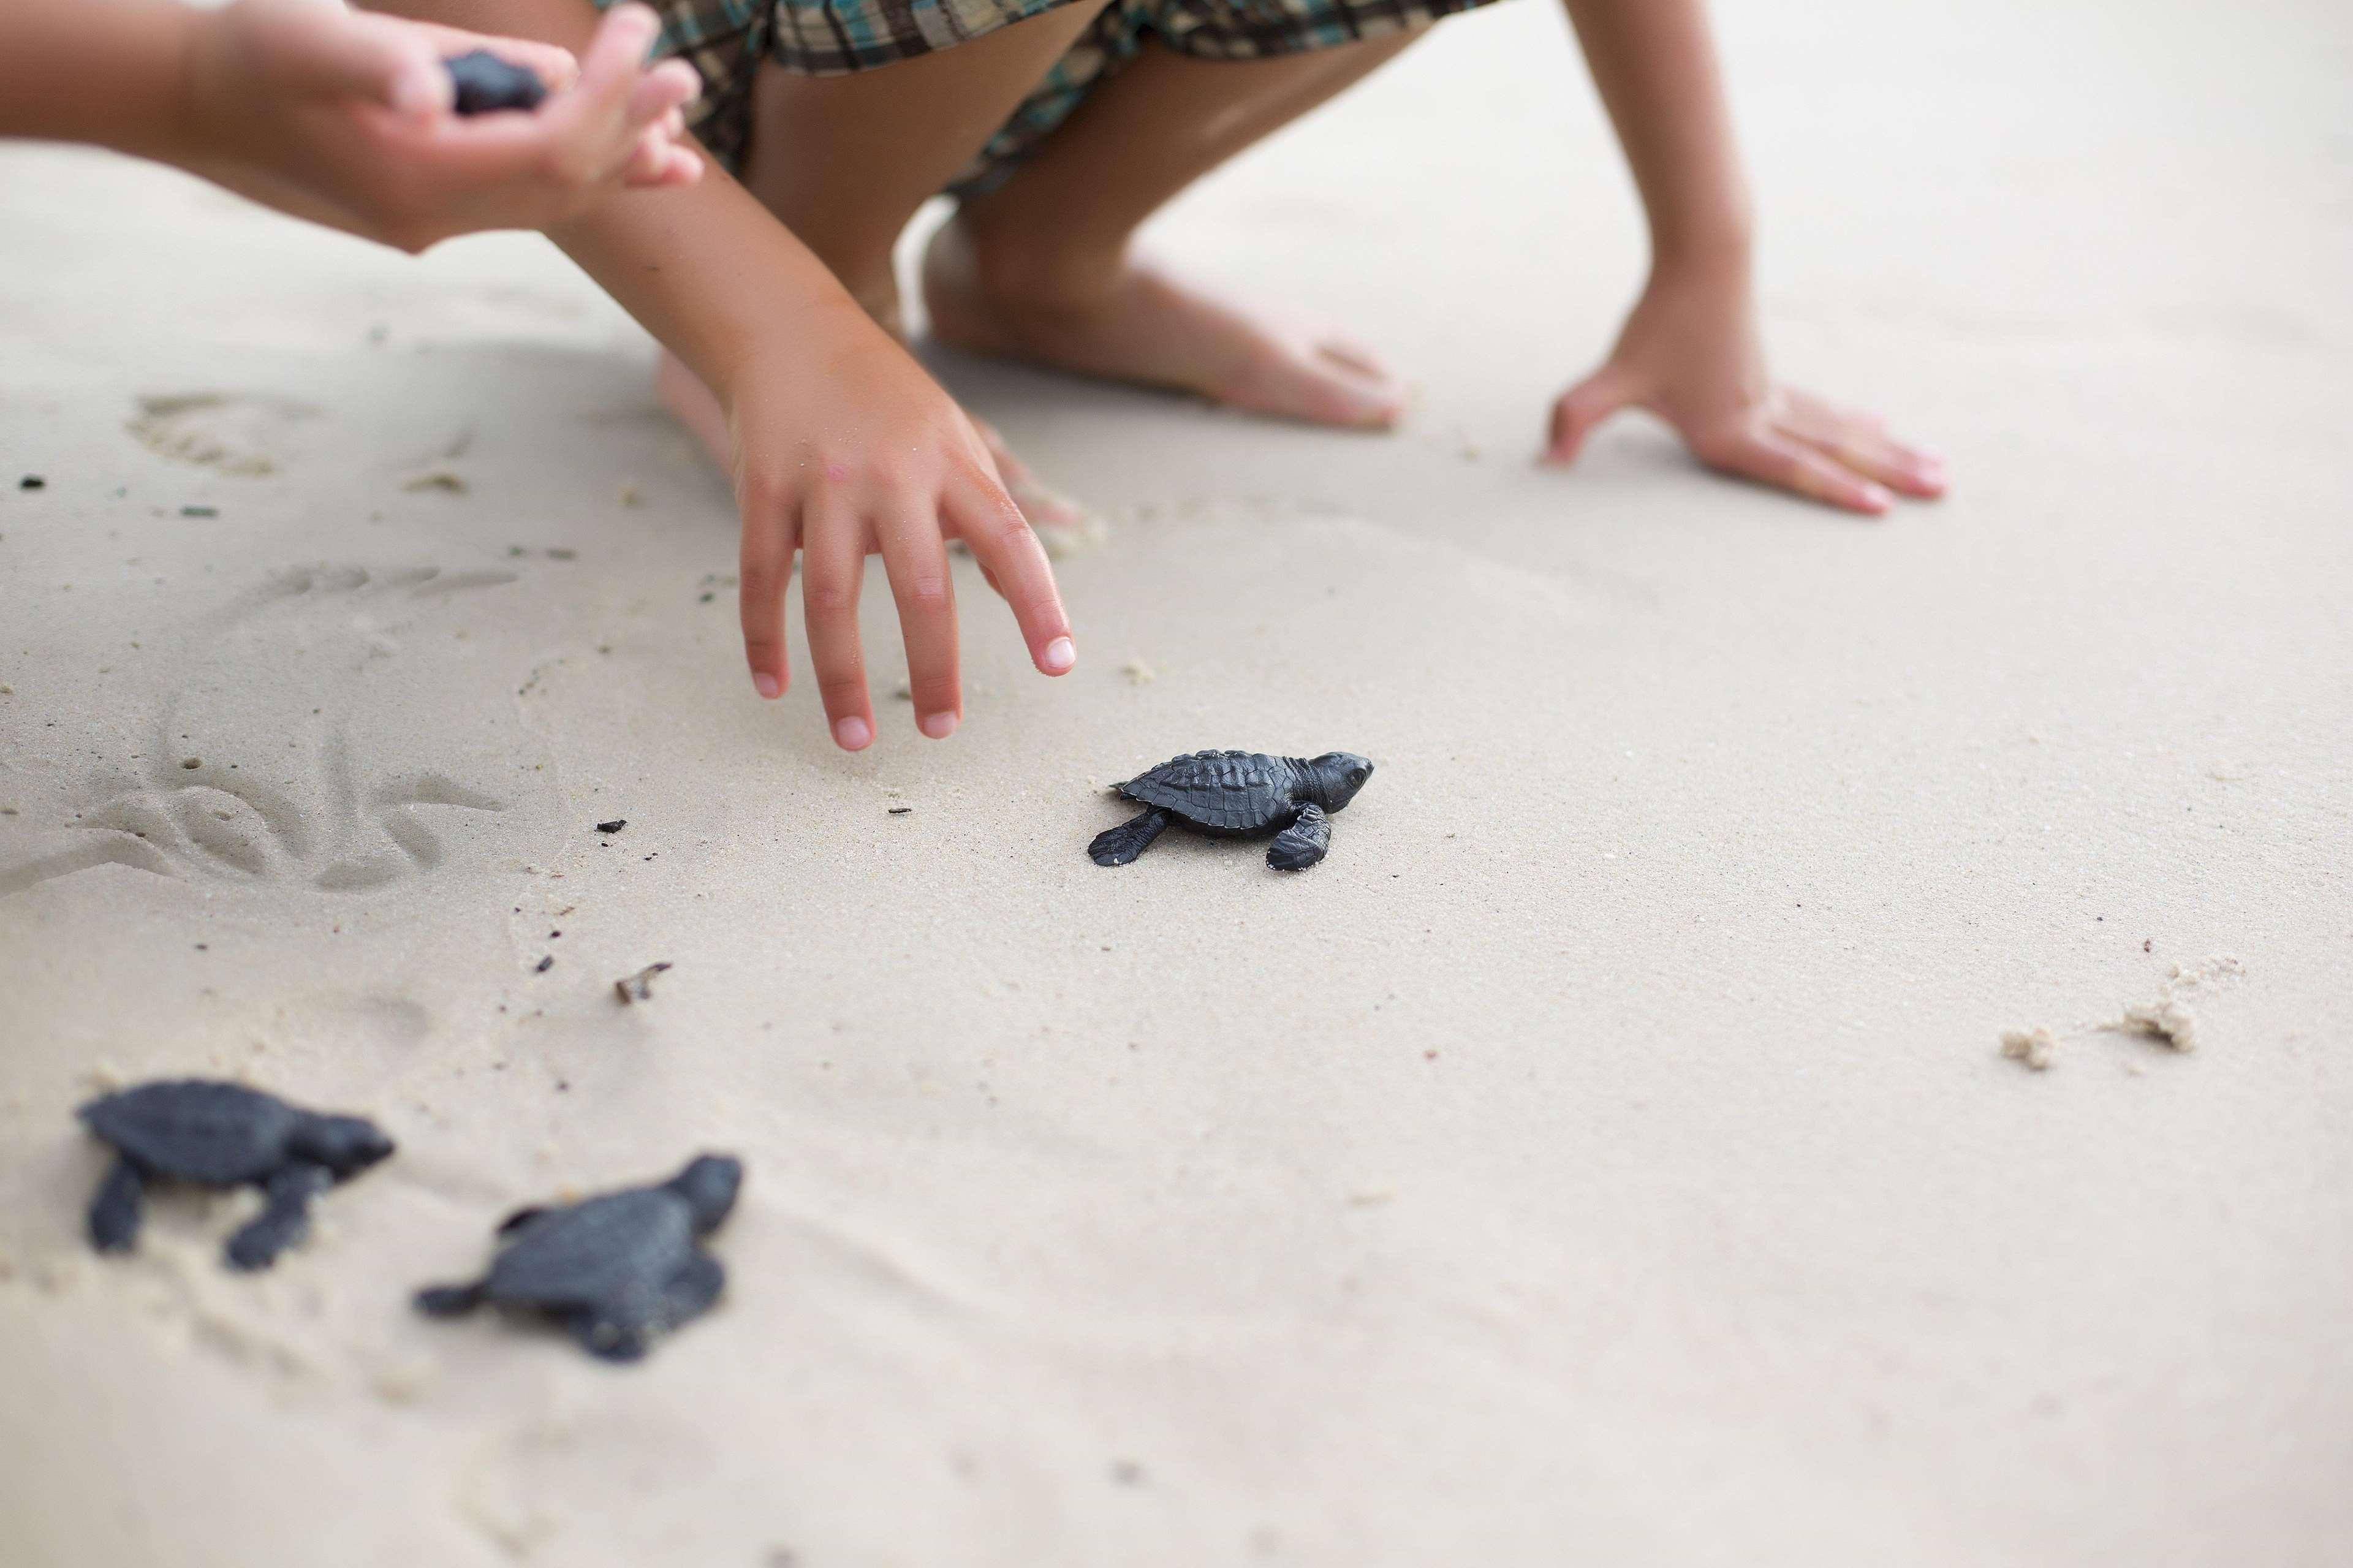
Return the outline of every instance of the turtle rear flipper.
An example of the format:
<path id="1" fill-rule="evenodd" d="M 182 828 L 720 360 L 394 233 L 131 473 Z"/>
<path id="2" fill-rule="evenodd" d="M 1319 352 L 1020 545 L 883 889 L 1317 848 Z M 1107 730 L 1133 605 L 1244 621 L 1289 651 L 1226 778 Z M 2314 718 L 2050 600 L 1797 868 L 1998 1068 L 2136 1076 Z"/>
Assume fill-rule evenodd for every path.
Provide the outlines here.
<path id="1" fill-rule="evenodd" d="M 1097 835 L 1089 846 L 1090 857 L 1097 865 L 1110 867 L 1126 865 L 1139 858 L 1168 826 L 1172 815 L 1166 810 L 1155 807 L 1148 809 L 1127 822 Z"/>
<path id="2" fill-rule="evenodd" d="M 426 1315 L 441 1318 L 453 1318 L 466 1315 L 480 1307 L 485 1299 L 485 1289 L 481 1281 L 468 1284 L 435 1286 L 419 1289 L 413 1298 L 414 1306 Z"/>
<path id="3" fill-rule="evenodd" d="M 88 1213 L 88 1233 L 92 1246 L 100 1253 L 124 1252 L 132 1248 L 142 1223 L 144 1184 L 142 1173 L 128 1158 L 118 1158 L 95 1193 Z"/>
<path id="4" fill-rule="evenodd" d="M 1267 853 L 1267 864 L 1277 870 L 1294 871 L 1312 867 L 1326 856 L 1330 840 L 1330 818 L 1317 805 L 1303 805 L 1293 824 L 1275 837 Z"/>
<path id="5" fill-rule="evenodd" d="M 240 1269 L 254 1270 L 269 1268 L 284 1249 L 302 1238 L 309 1229 L 309 1204 L 334 1183 L 332 1173 L 324 1166 L 305 1161 L 288 1164 L 267 1183 L 268 1204 L 260 1215 L 229 1237 L 225 1250 L 229 1264 Z"/>

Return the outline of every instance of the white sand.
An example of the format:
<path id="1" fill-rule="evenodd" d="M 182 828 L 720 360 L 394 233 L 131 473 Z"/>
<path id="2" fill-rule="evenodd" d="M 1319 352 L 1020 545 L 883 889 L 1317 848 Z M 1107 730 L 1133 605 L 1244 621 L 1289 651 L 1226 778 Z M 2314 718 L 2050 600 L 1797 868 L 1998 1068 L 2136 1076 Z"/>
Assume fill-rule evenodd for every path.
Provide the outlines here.
<path id="1" fill-rule="evenodd" d="M 1606 344 L 1640 261 L 1621 174 L 1542 9 L 1455 21 L 1387 76 L 1187 200 L 1165 240 L 1202 265 L 1349 319 L 1421 376 L 1423 402 L 1394 439 L 1311 433 L 961 362 L 945 373 L 1048 475 L 1106 510 L 1110 537 L 1060 564 L 1086 662 L 1060 684 L 1037 679 L 967 567 L 969 718 L 949 745 L 914 737 L 881 592 L 869 625 L 886 734 L 864 757 L 834 753 L 807 693 L 763 710 L 739 668 L 730 506 L 647 397 L 648 345 L 537 241 L 468 241 L 418 263 L 283 225 L 174 176 L 53 150 L 0 153 L 0 479 L 44 473 L 45 492 L 0 492 L 0 1557 L 13 1568 L 283 1564 L 2169 1563 L 2341 1562 L 2353 1520 L 2353 1036 L 2347 409 L 2353 405 L 2353 28 L 2340 6 L 1849 4 L 1732 9 L 1728 44 L 1767 215 L 1772 344 L 1793 379 L 1876 404 L 1955 456 L 1957 495 L 1871 526 L 1706 479 L 1650 428 L 1614 427 L 1570 478 L 1529 464 L 1546 399 Z M 507 1206 L 667 1169 L 705 1145 L 748 1158 L 725 1306 L 630 1372 L 596 1366 L 558 1339 L 416 1318 L 406 1290 L 475 1266 Z M 163 1205 L 136 1258 L 91 1258 L 77 1225 L 102 1161 L 69 1120 L 101 1066 L 118 1076 L 226 1072 L 383 1119 L 403 1153 L 325 1202 L 319 1236 L 260 1279 L 215 1266 L 236 1203 Z M 1310 875 L 1176 836 L 1117 874 L 1083 859 L 1107 782 L 1177 749 L 1361 750 L 1381 769 Z M 1989 1048 L 2020 1019 L 2103 1016 L 2216 952 L 2244 958 L 2246 983 L 2200 1003 L 2196 1056 L 2094 1036 L 2036 1075 Z M 676 964 L 631 1007 L 611 984 L 655 960 Z M 233 394 L 142 427 L 142 399 Z"/>

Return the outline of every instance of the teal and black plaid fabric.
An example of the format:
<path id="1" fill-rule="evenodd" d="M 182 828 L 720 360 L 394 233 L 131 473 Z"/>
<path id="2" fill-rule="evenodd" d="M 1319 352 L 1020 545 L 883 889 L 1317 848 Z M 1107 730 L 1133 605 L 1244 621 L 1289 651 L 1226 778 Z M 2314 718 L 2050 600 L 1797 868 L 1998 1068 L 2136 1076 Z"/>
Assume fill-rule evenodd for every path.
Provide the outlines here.
<path id="1" fill-rule="evenodd" d="M 1037 15 L 1071 0 L 651 0 L 664 22 L 663 52 L 687 58 L 703 75 L 704 93 L 690 111 L 697 136 L 730 169 L 740 168 L 750 141 L 752 80 L 764 58 L 807 75 L 833 75 L 871 68 L 951 47 Z M 1135 56 L 1147 38 L 1198 58 L 1247 59 L 1334 47 L 1418 28 L 1487 0 L 1112 0 L 952 185 L 953 195 L 971 195 L 997 182 L 1074 110 L 1092 88 Z"/>

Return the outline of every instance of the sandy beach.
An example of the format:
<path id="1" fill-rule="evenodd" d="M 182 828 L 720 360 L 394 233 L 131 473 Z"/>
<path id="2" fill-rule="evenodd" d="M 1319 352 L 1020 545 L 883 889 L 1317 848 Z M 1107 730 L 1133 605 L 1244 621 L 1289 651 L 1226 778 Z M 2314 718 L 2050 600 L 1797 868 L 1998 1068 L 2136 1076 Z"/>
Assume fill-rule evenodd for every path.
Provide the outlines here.
<path id="1" fill-rule="evenodd" d="M 1709 477 L 1641 418 L 1612 424 L 1570 473 L 1535 465 L 1546 403 L 1606 350 L 1644 259 L 1627 178 L 1553 9 L 1517 4 L 1452 21 L 1364 88 L 1212 178 L 1155 230 L 1170 256 L 1346 322 L 1415 376 L 1416 409 L 1388 437 L 1293 427 L 926 350 L 945 384 L 1105 526 L 1058 565 L 1082 662 L 1048 681 L 965 562 L 965 722 L 945 744 L 918 736 L 879 566 L 865 604 L 881 739 L 839 753 L 807 687 L 764 706 L 742 671 L 728 489 L 651 397 L 652 343 L 543 240 L 501 235 L 407 258 L 284 221 L 179 175 L 90 153 L 0 147 L 0 1551 L 9 1568 L 1381 1564 L 2340 1563 L 2353 1523 L 2353 21 L 2337 6 L 1840 3 L 1720 17 L 1762 214 L 1769 347 L 1791 381 L 1871 403 L 1952 457 L 1953 495 L 1869 523 Z M 411 1289 L 476 1271 L 508 1209 L 664 1174 L 703 1148 L 746 1161 L 721 1308 L 623 1370 L 544 1332 L 416 1315 Z M 402 1152 L 322 1200 L 315 1236 L 264 1276 L 223 1270 L 219 1238 L 253 1197 L 160 1201 L 134 1256 L 93 1257 L 79 1227 L 105 1158 L 71 1113 L 101 1087 L 194 1073 L 375 1116 Z M 1375 759 L 1322 867 L 1281 878 L 1250 848 L 1171 835 L 1134 867 L 1098 869 L 1083 847 L 1124 814 L 1103 788 L 1174 752 L 1223 746 Z M 2101 1026 L 2170 995 L 2196 1012 L 2195 1050 Z M 2004 1031 L 2052 1028 L 2047 1070 L 2002 1055 Z M 661 960 L 651 1000 L 622 1006 L 612 982 Z"/>

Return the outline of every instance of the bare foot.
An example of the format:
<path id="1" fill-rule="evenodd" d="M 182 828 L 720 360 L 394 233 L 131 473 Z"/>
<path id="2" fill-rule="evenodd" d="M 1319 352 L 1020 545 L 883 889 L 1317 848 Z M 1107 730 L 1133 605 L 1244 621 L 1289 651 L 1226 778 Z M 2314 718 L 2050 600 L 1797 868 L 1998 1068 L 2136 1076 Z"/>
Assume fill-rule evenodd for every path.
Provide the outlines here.
<path id="1" fill-rule="evenodd" d="M 923 285 L 933 331 L 944 341 L 972 352 L 1029 360 L 1076 374 L 1192 392 L 1246 411 L 1346 427 L 1385 429 L 1396 425 L 1407 403 L 1406 386 L 1368 352 L 1335 335 L 1298 329 L 1261 319 L 1129 257 L 1076 272 L 996 254 L 959 217 L 935 231 L 923 258 Z"/>

